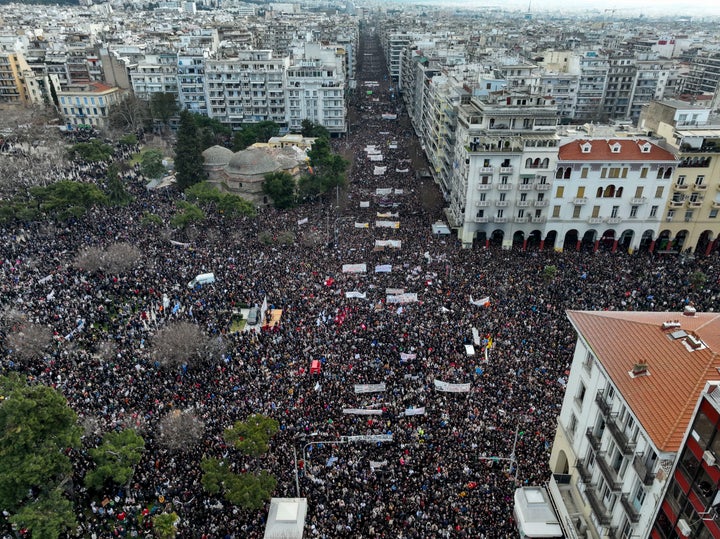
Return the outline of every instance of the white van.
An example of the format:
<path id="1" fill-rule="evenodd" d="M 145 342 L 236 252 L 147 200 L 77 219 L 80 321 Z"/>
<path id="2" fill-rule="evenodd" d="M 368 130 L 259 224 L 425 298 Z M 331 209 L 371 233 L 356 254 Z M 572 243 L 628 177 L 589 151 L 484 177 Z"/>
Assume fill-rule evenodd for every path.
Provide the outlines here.
<path id="1" fill-rule="evenodd" d="M 214 273 L 206 273 L 202 274 L 199 274 L 192 280 L 187 284 L 188 288 L 193 289 L 197 285 L 203 285 L 213 283 L 215 282 L 215 278 Z"/>

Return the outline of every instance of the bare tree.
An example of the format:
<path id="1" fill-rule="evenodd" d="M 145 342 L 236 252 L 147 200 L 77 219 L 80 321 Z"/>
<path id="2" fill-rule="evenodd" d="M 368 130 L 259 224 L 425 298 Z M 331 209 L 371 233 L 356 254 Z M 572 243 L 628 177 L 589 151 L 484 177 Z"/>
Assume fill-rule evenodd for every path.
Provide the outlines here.
<path id="1" fill-rule="evenodd" d="M 187 451 L 193 448 L 202 437 L 205 430 L 205 423 L 191 410 L 173 410 L 162 419 L 159 424 L 160 435 L 157 442 L 170 450 L 175 451 Z"/>
<path id="2" fill-rule="evenodd" d="M 104 249 L 93 246 L 87 247 L 78 253 L 73 264 L 76 268 L 91 272 L 100 270 L 115 274 L 120 273 L 133 267 L 142 256 L 141 251 L 135 247 L 125 243 L 115 243 Z"/>
<path id="3" fill-rule="evenodd" d="M 221 357 L 225 350 L 224 343 L 221 338 L 210 338 L 195 324 L 184 321 L 180 321 L 167 326 L 159 331 L 153 338 L 154 353 L 157 360 L 161 365 L 168 367 L 176 367 L 186 364 L 201 364 Z"/>
<path id="4" fill-rule="evenodd" d="M 11 351 L 11 358 L 16 358 L 22 361 L 41 356 L 53 341 L 53 332 L 49 327 L 25 321 L 7 334 L 6 348 Z"/>
<path id="5" fill-rule="evenodd" d="M 109 121 L 111 126 L 118 130 L 126 132 L 134 132 L 145 125 L 150 118 L 150 112 L 148 102 L 140 99 L 133 95 L 129 95 L 124 99 L 110 107 L 109 114 Z"/>

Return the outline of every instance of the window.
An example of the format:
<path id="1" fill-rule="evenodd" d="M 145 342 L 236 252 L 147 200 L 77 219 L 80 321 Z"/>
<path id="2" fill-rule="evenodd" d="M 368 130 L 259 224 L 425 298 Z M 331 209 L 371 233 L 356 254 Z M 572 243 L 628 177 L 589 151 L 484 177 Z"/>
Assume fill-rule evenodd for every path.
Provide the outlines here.
<path id="1" fill-rule="evenodd" d="M 585 194 L 585 187 L 583 186 L 579 186 L 577 189 L 576 199 L 577 198 L 584 198 Z"/>
<path id="2" fill-rule="evenodd" d="M 713 434 L 715 430 L 715 427 L 713 423 L 702 411 L 698 411 L 695 422 L 693 423 L 691 433 L 692 438 L 696 441 L 702 450 L 705 450 L 709 445 Z"/>
<path id="3" fill-rule="evenodd" d="M 544 193 L 538 193 L 537 197 L 537 201 L 543 201 L 544 199 Z"/>
<path id="4" fill-rule="evenodd" d="M 481 192 L 479 195 L 479 200 L 481 201 L 485 201 L 486 199 L 486 194 L 485 192 Z"/>
<path id="5" fill-rule="evenodd" d="M 686 176 L 682 175 L 678 176 L 676 184 L 679 186 L 681 186 L 685 185 Z"/>
<path id="6" fill-rule="evenodd" d="M 634 198 L 641 198 L 643 195 L 644 187 L 640 186 L 641 187 L 636 187 Z"/>
<path id="7" fill-rule="evenodd" d="M 700 186 L 703 185 L 704 179 L 704 175 L 699 175 L 696 177 L 695 184 L 696 186 Z"/>
<path id="8" fill-rule="evenodd" d="M 639 206 L 635 205 L 636 206 L 631 206 L 630 215 L 631 218 L 637 218 L 637 215 Z"/>
<path id="9" fill-rule="evenodd" d="M 613 206 L 611 212 L 611 218 L 615 218 L 618 216 L 619 206 Z"/>
<path id="10" fill-rule="evenodd" d="M 577 429 L 577 419 L 574 413 L 571 413 L 570 422 L 569 420 L 568 427 L 568 433 L 572 438 L 575 434 Z"/>
<path id="11" fill-rule="evenodd" d="M 607 168 L 602 168 L 601 171 L 601 178 L 606 178 L 607 176 Z"/>
<path id="12" fill-rule="evenodd" d="M 667 211 L 667 221 L 672 221 L 674 218 L 675 214 L 675 210 L 671 209 Z"/>
<path id="13" fill-rule="evenodd" d="M 692 221 L 694 213 L 694 210 L 686 210 L 684 218 L 685 222 L 689 222 Z"/>
<path id="14" fill-rule="evenodd" d="M 644 167 L 641 169 L 640 178 L 643 179 L 647 178 L 648 171 L 648 167 Z"/>
<path id="15" fill-rule="evenodd" d="M 556 192 L 556 198 L 563 198 L 564 192 L 564 186 L 558 186 Z"/>
<path id="16" fill-rule="evenodd" d="M 714 219 L 717 218 L 718 214 L 718 209 L 711 209 L 708 216 L 710 219 Z"/>
<path id="17" fill-rule="evenodd" d="M 659 186 L 656 188 L 655 197 L 656 198 L 663 198 L 664 188 L 663 186 Z"/>
<path id="18" fill-rule="evenodd" d="M 557 205 L 555 206 L 553 206 L 552 217 L 555 218 L 559 218 L 560 216 L 560 214 L 561 206 Z"/>
<path id="19" fill-rule="evenodd" d="M 580 218 L 581 206 L 575 206 L 573 210 L 573 217 L 574 219 L 578 219 Z"/>
<path id="20" fill-rule="evenodd" d="M 611 178 L 619 178 L 620 176 L 621 169 L 617 167 L 610 167 L 608 173 L 608 177 Z"/>
<path id="21" fill-rule="evenodd" d="M 586 392 L 586 387 L 581 381 L 580 386 L 578 393 L 576 397 L 576 401 L 577 401 L 579 406 L 582 407 L 584 400 Z"/>
<path id="22" fill-rule="evenodd" d="M 503 218 L 504 211 L 502 210 L 504 209 L 498 209 L 497 212 L 496 217 L 499 218 Z"/>
<path id="23" fill-rule="evenodd" d="M 484 216 L 484 211 L 483 209 L 479 209 L 476 214 L 476 217 L 479 218 L 483 218 Z"/>
<path id="24" fill-rule="evenodd" d="M 587 178 L 589 170 L 588 167 L 583 167 L 581 170 L 581 178 Z"/>
<path id="25" fill-rule="evenodd" d="M 507 176 L 502 176 L 501 178 L 501 182 L 499 182 L 503 185 L 507 185 L 509 177 Z"/>
<path id="26" fill-rule="evenodd" d="M 502 192 L 504 193 L 500 193 L 499 197 L 499 201 L 505 201 L 506 199 L 506 193 Z"/>
<path id="27" fill-rule="evenodd" d="M 655 217 L 657 216 L 658 206 L 652 206 L 650 210 L 650 217 Z"/>
<path id="28" fill-rule="evenodd" d="M 518 215 L 516 216 L 520 219 L 524 218 L 524 214 L 525 210 L 521 208 L 521 209 L 518 210 Z"/>

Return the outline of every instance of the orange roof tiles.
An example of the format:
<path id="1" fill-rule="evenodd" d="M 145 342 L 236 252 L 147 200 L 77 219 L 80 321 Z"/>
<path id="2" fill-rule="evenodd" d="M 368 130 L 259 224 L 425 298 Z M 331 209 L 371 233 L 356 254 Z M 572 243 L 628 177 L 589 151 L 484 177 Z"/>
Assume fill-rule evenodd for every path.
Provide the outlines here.
<path id="1" fill-rule="evenodd" d="M 559 161 L 601 161 L 605 162 L 652 161 L 676 161 L 675 156 L 670 152 L 646 140 L 640 139 L 589 139 L 585 140 L 575 140 L 559 147 Z M 646 153 L 641 152 L 640 145 L 650 144 L 650 151 Z M 585 154 L 582 150 L 582 146 L 587 143 L 591 144 L 591 150 Z M 616 153 L 612 152 L 611 145 L 620 144 L 620 151 Z"/>
<path id="2" fill-rule="evenodd" d="M 567 311 L 569 319 L 590 347 L 638 420 L 660 451 L 678 451 L 700 394 L 706 381 L 719 379 L 720 355 L 720 313 L 697 313 L 693 316 L 671 313 L 601 311 Z M 667 336 L 674 330 L 662 330 L 661 325 L 668 320 L 678 320 L 681 324 L 680 329 L 693 333 L 702 340 L 706 348 L 690 352 L 681 340 L 673 340 Z M 633 378 L 628 374 L 636 363 L 646 363 L 650 374 Z"/>

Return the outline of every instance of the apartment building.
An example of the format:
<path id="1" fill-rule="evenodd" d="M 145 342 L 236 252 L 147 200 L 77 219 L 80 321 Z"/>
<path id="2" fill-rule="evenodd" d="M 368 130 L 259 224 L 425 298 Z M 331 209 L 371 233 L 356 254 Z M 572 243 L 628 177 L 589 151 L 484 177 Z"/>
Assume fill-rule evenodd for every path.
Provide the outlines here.
<path id="1" fill-rule="evenodd" d="M 25 105 L 42 102 L 42 97 L 39 92 L 33 73 L 22 54 L 14 52 L 4 52 L 0 51 L 0 104 L 17 105 L 15 104 Z"/>
<path id="2" fill-rule="evenodd" d="M 243 124 L 265 121 L 273 121 L 282 127 L 287 127 L 285 93 L 287 82 L 287 70 L 290 66 L 288 57 L 275 57 L 272 50 L 249 50 L 238 52 L 237 57 L 207 59 L 205 63 L 205 98 L 208 105 L 207 115 L 233 128 L 238 128 Z"/>
<path id="3" fill-rule="evenodd" d="M 133 91 L 138 98 L 145 100 L 150 100 L 153 94 L 164 93 L 178 94 L 178 62 L 176 52 L 163 52 L 146 54 L 130 71 L 130 79 Z"/>
<path id="4" fill-rule="evenodd" d="M 177 81 L 179 102 L 183 108 L 198 114 L 208 115 L 208 108 L 207 99 L 205 91 L 205 72 L 206 52 L 202 49 L 190 48 L 178 52 L 177 57 Z"/>
<path id="5" fill-rule="evenodd" d="M 560 517 L 571 537 L 620 538 L 650 537 L 659 507 L 667 517 L 675 514 L 661 501 L 673 475 L 673 468 L 682 450 L 686 432 L 705 382 L 717 376 L 720 318 L 717 313 L 697 313 L 689 306 L 683 313 L 647 312 L 569 311 L 567 315 L 578 336 L 550 458 L 551 478 L 548 489 L 556 504 Z M 679 537 L 673 533 L 660 535 L 653 532 L 653 537 Z M 681 514 L 696 526 L 693 516 L 687 512 Z M 697 464 L 691 478 L 696 478 Z M 658 527 L 668 528 L 665 522 Z"/>
<path id="6" fill-rule="evenodd" d="M 446 213 L 452 227 L 456 227 L 464 247 L 470 247 L 476 239 L 482 245 L 497 244 L 509 249 L 513 246 L 526 248 L 529 243 L 539 243 L 542 239 L 558 145 L 557 127 L 557 108 L 552 100 L 530 94 L 506 91 L 483 98 L 473 98 L 458 107 L 453 160 L 444 164 L 451 170 L 449 206 Z"/>
<path id="7" fill-rule="evenodd" d="M 574 118 L 579 120 L 596 121 L 604 119 L 604 111 L 603 104 L 605 96 L 609 66 L 608 59 L 604 56 L 595 51 L 589 51 L 574 59 L 575 70 L 570 72 L 579 74 L 575 114 Z"/>
<path id="8" fill-rule="evenodd" d="M 84 84 L 67 85 L 57 92 L 61 110 L 67 129 L 73 129 L 90 126 L 101 129 L 107 127 L 110 108 L 124 98 L 124 93 L 121 89 L 98 82 L 92 82 Z"/>
<path id="9" fill-rule="evenodd" d="M 658 230 L 677 162 L 673 153 L 645 139 L 603 139 L 577 139 L 561 145 L 558 152 L 545 238 L 545 246 L 557 249 L 584 249 L 596 251 L 601 248 L 613 251 L 620 249 L 632 252 L 642 248 L 649 249 L 658 236 Z"/>

